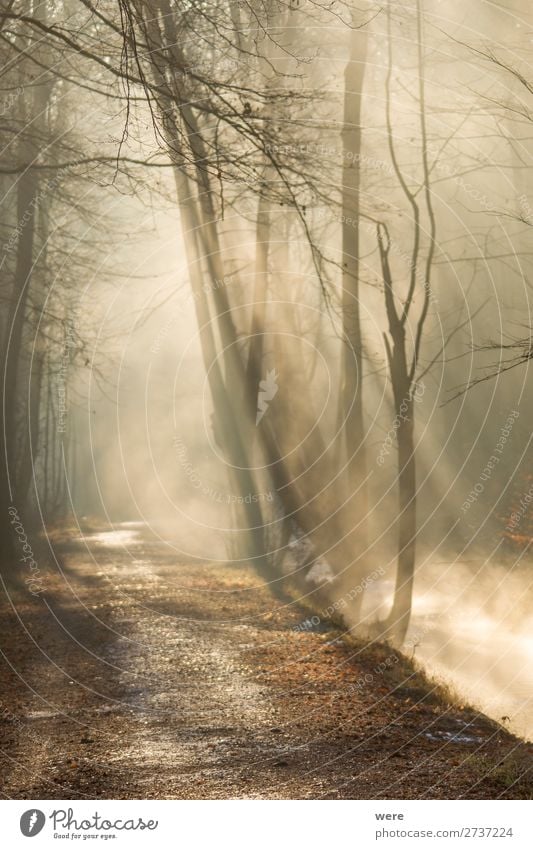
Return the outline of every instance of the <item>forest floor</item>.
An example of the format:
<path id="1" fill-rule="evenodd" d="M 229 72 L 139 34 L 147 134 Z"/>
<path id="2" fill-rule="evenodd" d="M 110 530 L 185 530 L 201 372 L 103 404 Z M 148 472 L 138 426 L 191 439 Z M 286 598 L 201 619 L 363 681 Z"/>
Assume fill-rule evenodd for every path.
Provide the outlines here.
<path id="1" fill-rule="evenodd" d="M 5 799 L 161 798 L 318 798 L 533 798 L 533 749 L 426 678 L 390 647 L 343 640 L 335 628 L 300 629 L 309 614 L 296 604 L 281 603 L 250 567 L 179 561 L 169 548 L 156 539 L 124 527 L 116 533 L 64 534 L 56 539 L 62 570 L 50 568 L 43 576 L 44 592 L 36 598 L 20 588 L 2 599 L 0 678 L 1 794 Z"/>

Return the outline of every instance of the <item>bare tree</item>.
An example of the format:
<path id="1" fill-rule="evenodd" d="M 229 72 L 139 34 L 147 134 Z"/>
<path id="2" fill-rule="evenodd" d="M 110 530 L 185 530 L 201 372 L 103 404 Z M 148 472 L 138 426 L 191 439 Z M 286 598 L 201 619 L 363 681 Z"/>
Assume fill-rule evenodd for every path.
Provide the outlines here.
<path id="1" fill-rule="evenodd" d="M 433 207 L 427 135 L 421 0 L 416 1 L 416 34 L 418 54 L 418 103 L 420 122 L 421 164 L 421 184 L 417 190 L 410 187 L 398 159 L 392 120 L 392 98 L 391 85 L 393 64 L 391 23 L 392 19 L 390 3 L 387 10 L 388 50 L 388 67 L 386 81 L 386 121 L 389 150 L 392 164 L 403 194 L 411 210 L 412 243 L 409 279 L 405 295 L 398 293 L 390 261 L 391 239 L 387 226 L 381 222 L 376 226 L 380 261 L 383 275 L 385 307 L 388 325 L 388 334 L 383 334 L 393 395 L 398 453 L 398 560 L 394 600 L 384 633 L 401 644 L 405 638 L 411 613 L 414 578 L 417 528 L 416 519 L 416 460 L 414 434 L 415 397 L 421 348 L 425 325 L 431 301 L 431 276 L 436 247 L 437 224 Z M 413 338 L 410 352 L 407 332 L 414 308 L 415 293 L 420 283 L 424 289 L 422 306 L 414 321 Z M 423 215 L 427 217 L 428 227 L 423 226 Z M 424 250 L 423 240 L 427 231 L 427 245 Z"/>

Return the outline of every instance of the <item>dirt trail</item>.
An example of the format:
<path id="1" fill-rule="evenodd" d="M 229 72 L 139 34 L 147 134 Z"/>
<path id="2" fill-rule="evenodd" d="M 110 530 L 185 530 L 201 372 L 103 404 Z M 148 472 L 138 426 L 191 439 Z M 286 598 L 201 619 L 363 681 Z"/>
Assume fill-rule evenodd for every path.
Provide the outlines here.
<path id="1" fill-rule="evenodd" d="M 38 599 L 20 591 L 3 599 L 0 723 L 3 797 L 22 798 L 531 798 L 532 750 L 474 711 L 447 703 L 401 662 L 388 663 L 384 673 L 375 670 L 396 655 L 388 647 L 369 648 L 342 640 L 336 631 L 294 630 L 308 615 L 297 605 L 282 605 L 249 567 L 180 562 L 175 552 L 140 528 L 124 525 L 116 532 L 66 538 L 58 545 L 64 567 L 45 574 L 45 592 Z"/>

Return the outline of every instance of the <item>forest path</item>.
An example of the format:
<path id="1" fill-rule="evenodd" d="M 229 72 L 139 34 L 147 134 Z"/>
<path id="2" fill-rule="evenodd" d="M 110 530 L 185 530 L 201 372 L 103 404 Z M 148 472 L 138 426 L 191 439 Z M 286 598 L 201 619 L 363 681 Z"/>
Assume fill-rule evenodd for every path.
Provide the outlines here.
<path id="1" fill-rule="evenodd" d="M 51 570 L 44 575 L 45 592 L 37 599 L 22 591 L 3 601 L 0 727 L 2 734 L 2 796 L 40 799 L 113 798 L 433 798 L 531 796 L 531 750 L 474 711 L 451 706 L 398 673 L 403 667 L 389 647 L 370 650 L 342 641 L 334 630 L 297 630 L 307 614 L 296 604 L 282 605 L 248 565 L 181 562 L 174 551 L 141 526 L 125 523 L 112 533 L 67 534 L 57 543 L 64 571 Z"/>

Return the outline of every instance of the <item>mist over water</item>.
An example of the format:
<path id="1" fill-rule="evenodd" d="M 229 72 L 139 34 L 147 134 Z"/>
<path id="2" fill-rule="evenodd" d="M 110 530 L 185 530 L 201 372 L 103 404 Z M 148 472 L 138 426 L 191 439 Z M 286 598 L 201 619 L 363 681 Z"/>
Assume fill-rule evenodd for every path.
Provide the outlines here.
<path id="1" fill-rule="evenodd" d="M 517 566 L 515 575 L 496 563 L 480 559 L 464 561 L 441 560 L 422 565 L 418 574 L 418 588 L 414 596 L 413 613 L 404 648 L 406 654 L 416 658 L 427 672 L 439 681 L 449 684 L 459 699 L 476 707 L 517 734 L 531 740 L 533 736 L 533 682 L 531 672 L 533 657 L 533 592 L 528 568 Z M 370 617 L 381 614 L 391 605 L 393 588 L 391 580 L 374 584 L 365 602 L 366 612 Z"/>

